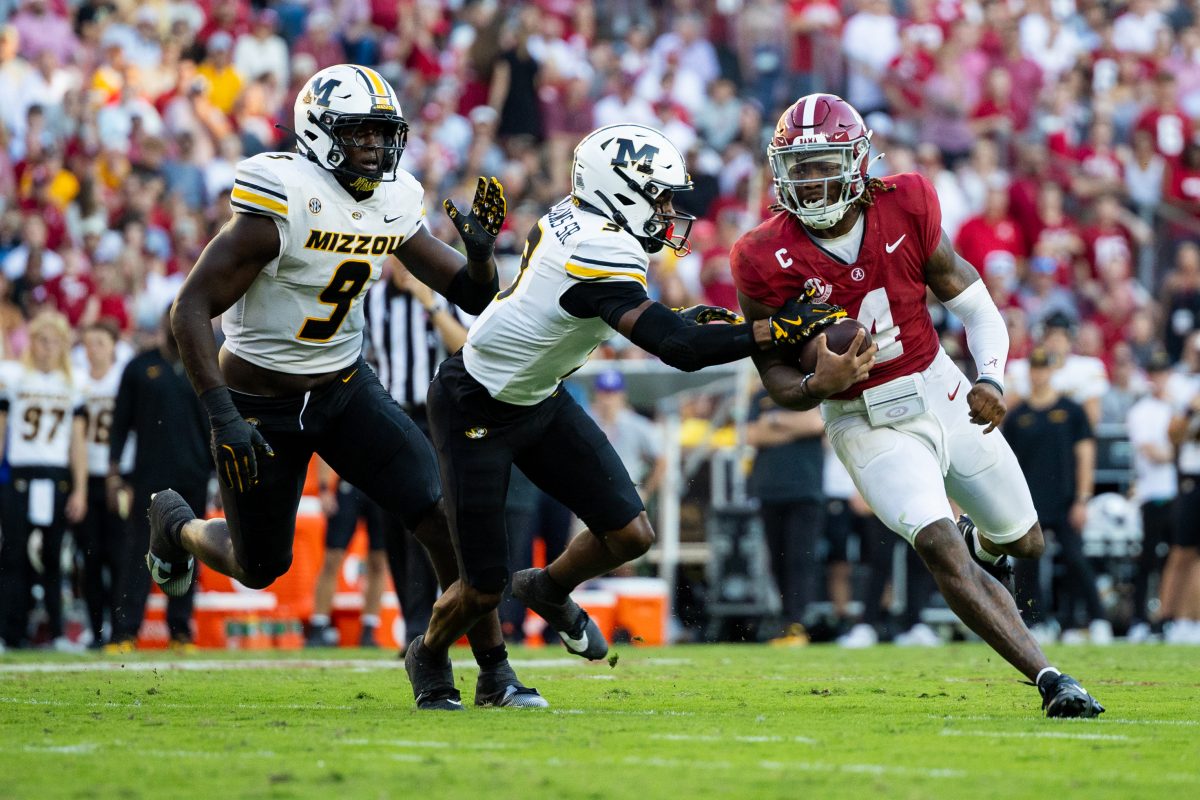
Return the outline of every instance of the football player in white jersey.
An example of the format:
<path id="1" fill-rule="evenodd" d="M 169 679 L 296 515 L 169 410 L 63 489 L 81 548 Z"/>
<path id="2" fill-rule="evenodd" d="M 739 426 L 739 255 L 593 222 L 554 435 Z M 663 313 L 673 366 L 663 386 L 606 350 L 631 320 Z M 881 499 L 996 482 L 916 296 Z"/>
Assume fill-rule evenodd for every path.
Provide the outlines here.
<path id="1" fill-rule="evenodd" d="M 461 212 L 448 200 L 444 205 L 465 243 L 467 258 L 433 236 L 424 224 L 423 187 L 398 165 L 408 131 L 392 87 L 371 68 L 340 64 L 318 72 L 301 88 L 293 111 L 298 153 L 265 153 L 240 162 L 230 197 L 235 214 L 206 248 L 177 297 L 171 320 L 184 364 L 211 420 L 213 449 L 226 515 L 224 520 L 200 521 L 176 492 L 159 492 L 150 504 L 152 535 L 147 561 L 156 582 L 169 594 L 183 593 L 192 578 L 193 557 L 253 588 L 266 587 L 291 566 L 295 517 L 307 466 L 314 452 L 388 511 L 399 515 L 429 551 L 440 582 L 446 587 L 458 577 L 432 447 L 361 358 L 366 290 L 379 278 L 384 261 L 395 254 L 416 277 L 470 313 L 480 313 L 498 290 L 492 248 L 506 211 L 500 182 L 481 178 L 471 211 Z M 480 668 L 476 705 L 547 705 L 535 691 L 522 686 L 509 665 L 495 613 L 469 633 Z M 417 700 L 421 708 L 462 709 L 458 691 Z M 225 341 L 219 352 L 209 322 L 222 313 Z"/>
<path id="2" fill-rule="evenodd" d="M 56 312 L 44 312 L 29 322 L 29 346 L 23 362 L 0 362 L 0 461 L 6 453 L 12 476 L 3 487 L 0 553 L 0 636 L 10 647 L 24 646 L 31 602 L 31 585 L 36 579 L 44 588 L 50 631 L 57 646 L 71 647 L 63 635 L 62 602 L 61 545 L 66 523 L 76 523 L 83 517 L 87 502 L 87 459 L 83 400 L 69 367 L 70 327 L 65 317 Z M 27 550 L 33 529 L 41 530 L 40 566 L 31 563 Z"/>
<path id="3" fill-rule="evenodd" d="M 109 441 L 115 403 L 123 371 L 127 361 L 119 358 L 117 350 L 118 334 L 116 327 L 106 320 L 88 325 L 82 330 L 81 338 L 86 354 L 86 371 L 80 375 L 81 391 L 86 411 L 88 464 L 87 513 L 75 530 L 78 546 L 83 555 L 84 591 L 93 636 L 92 647 L 102 647 L 105 611 L 114 623 L 116 616 L 115 592 L 129 513 L 129 497 L 125 493 L 110 504 L 106 478 L 109 468 Z M 128 476 L 134 467 L 134 440 L 129 439 L 121 454 L 118 474 Z M 109 574 L 107 584 L 104 573 L 106 566 Z"/>
<path id="4" fill-rule="evenodd" d="M 494 610 L 509 579 L 504 509 L 511 464 L 515 463 L 535 484 L 570 508 L 589 528 L 545 569 L 523 570 L 512 577 L 512 593 L 555 627 L 570 652 L 589 659 L 603 658 L 608 646 L 598 628 L 568 594 L 579 584 L 644 554 L 655 538 L 637 491 L 614 449 L 595 422 L 559 385 L 615 330 L 674 367 L 688 371 L 737 360 L 781 344 L 793 345 L 845 314 L 840 308 L 793 300 L 773 318 L 748 325 L 727 309 L 701 306 L 675 312 L 647 296 L 648 255 L 665 247 L 686 253 L 691 217 L 674 211 L 673 195 L 692 188 L 682 154 L 659 130 L 628 124 L 603 127 L 586 136 L 575 149 L 571 194 L 537 222 L 527 238 L 519 275 L 472 325 L 464 350 L 444 362 L 429 389 L 428 413 L 463 571 L 462 581 L 438 598 L 427 634 L 411 643 L 405 662 L 416 691 L 449 691 L 454 681 L 446 649 L 478 618 Z M 845 359 L 851 374 L 869 369 L 871 355 Z"/>

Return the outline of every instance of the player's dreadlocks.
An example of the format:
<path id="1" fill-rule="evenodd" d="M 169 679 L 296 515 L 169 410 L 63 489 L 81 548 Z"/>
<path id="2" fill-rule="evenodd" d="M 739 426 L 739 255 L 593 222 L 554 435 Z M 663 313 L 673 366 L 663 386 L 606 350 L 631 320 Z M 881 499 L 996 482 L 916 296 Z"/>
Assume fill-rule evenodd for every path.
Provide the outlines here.
<path id="1" fill-rule="evenodd" d="M 866 185 L 862 194 L 856 202 L 865 207 L 873 206 L 874 202 L 874 193 L 877 191 L 883 193 L 890 192 L 896 189 L 896 184 L 887 184 L 878 178 L 868 178 Z"/>

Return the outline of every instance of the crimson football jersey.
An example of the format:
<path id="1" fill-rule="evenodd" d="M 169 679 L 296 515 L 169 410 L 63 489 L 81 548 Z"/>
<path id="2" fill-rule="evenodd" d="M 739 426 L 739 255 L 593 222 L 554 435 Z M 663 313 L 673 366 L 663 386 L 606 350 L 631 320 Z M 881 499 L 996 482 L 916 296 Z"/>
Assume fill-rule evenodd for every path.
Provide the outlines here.
<path id="1" fill-rule="evenodd" d="M 800 221 L 788 211 L 777 213 L 737 240 L 731 253 L 731 270 L 740 293 L 774 309 L 814 286 L 817 301 L 841 305 L 870 331 L 879 350 L 869 377 L 834 398 L 847 399 L 859 396 L 866 389 L 928 368 L 939 350 L 939 340 L 926 306 L 925 264 L 940 242 L 942 216 L 935 190 L 927 179 L 913 172 L 884 178 L 884 184 L 896 187 L 891 191 L 875 191 L 873 205 L 864 208 L 864 233 L 857 262 L 846 264 L 816 245 Z"/>

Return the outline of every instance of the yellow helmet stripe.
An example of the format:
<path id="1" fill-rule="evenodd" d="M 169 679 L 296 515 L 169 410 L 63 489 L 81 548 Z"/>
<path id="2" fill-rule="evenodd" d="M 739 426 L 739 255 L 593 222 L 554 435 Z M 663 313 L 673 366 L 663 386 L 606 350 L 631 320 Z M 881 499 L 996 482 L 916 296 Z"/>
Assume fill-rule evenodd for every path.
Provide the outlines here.
<path id="1" fill-rule="evenodd" d="M 372 69 L 367 67 L 360 68 L 373 86 L 376 95 L 390 98 L 390 92 L 387 90 L 387 86 L 379 74 Z"/>

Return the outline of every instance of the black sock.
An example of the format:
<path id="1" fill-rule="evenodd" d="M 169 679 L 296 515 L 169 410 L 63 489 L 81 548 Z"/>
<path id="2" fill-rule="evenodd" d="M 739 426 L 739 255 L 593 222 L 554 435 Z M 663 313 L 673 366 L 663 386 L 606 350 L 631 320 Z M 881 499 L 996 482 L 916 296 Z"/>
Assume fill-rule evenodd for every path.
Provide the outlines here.
<path id="1" fill-rule="evenodd" d="M 476 650 L 472 647 L 475 660 L 481 669 L 491 669 L 506 662 L 508 657 L 505 643 L 501 644 L 483 651 Z"/>
<path id="2" fill-rule="evenodd" d="M 561 585 L 555 580 L 546 569 L 543 569 L 539 576 L 541 585 L 539 587 L 549 600 L 558 603 L 566 602 L 569 598 L 570 593 L 570 589 Z"/>

